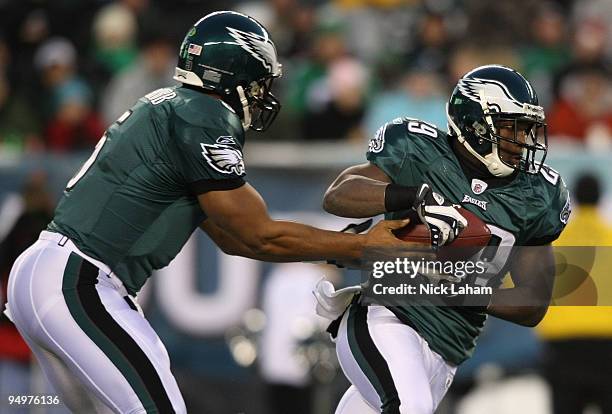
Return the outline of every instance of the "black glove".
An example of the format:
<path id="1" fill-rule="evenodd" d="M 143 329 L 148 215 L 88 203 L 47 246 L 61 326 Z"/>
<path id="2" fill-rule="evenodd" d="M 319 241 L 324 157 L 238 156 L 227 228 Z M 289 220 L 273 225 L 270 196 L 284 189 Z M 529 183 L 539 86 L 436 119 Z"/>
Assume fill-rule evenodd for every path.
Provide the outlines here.
<path id="1" fill-rule="evenodd" d="M 340 232 L 352 234 L 359 234 L 364 232 L 371 227 L 373 223 L 373 219 L 371 218 L 359 223 L 351 223 L 344 227 Z M 326 264 L 332 264 L 339 268 L 344 268 L 345 266 L 341 264 L 334 260 L 328 260 Z"/>
<path id="2" fill-rule="evenodd" d="M 359 234 L 367 230 L 372 226 L 373 220 L 372 218 L 360 223 L 350 223 L 339 232 L 354 234 Z"/>
<path id="3" fill-rule="evenodd" d="M 438 193 L 434 192 L 428 184 L 424 183 L 418 190 L 414 206 L 422 223 L 426 225 L 430 231 L 431 235 L 431 245 L 436 249 L 453 241 L 458 235 L 461 230 L 467 226 L 467 221 L 464 216 L 460 214 L 455 205 L 445 200 L 445 198 Z"/>

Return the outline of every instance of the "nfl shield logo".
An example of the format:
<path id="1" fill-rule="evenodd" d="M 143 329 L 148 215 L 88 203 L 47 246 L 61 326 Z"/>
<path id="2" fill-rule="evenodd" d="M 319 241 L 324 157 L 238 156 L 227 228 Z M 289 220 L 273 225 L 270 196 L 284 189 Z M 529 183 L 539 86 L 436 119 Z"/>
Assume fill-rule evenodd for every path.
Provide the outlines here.
<path id="1" fill-rule="evenodd" d="M 482 194 L 486 189 L 488 185 L 486 182 L 477 179 L 473 179 L 472 182 L 471 188 L 473 193 L 477 195 Z"/>

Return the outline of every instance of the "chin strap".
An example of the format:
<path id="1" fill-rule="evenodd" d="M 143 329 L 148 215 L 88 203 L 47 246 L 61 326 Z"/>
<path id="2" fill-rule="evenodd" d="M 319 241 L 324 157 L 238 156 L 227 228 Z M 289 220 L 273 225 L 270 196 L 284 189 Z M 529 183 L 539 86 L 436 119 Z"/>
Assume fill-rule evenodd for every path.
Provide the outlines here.
<path id="1" fill-rule="evenodd" d="M 484 157 L 486 161 L 485 165 L 491 174 L 497 177 L 505 177 L 510 175 L 516 170 L 503 163 L 499 157 L 498 148 L 498 144 L 492 144 L 492 152 Z M 463 145 L 470 146 L 467 142 Z"/>
<path id="2" fill-rule="evenodd" d="M 477 159 L 484 164 L 491 174 L 497 177 L 505 177 L 510 175 L 514 172 L 513 168 L 508 166 L 501 161 L 498 154 L 498 145 L 492 142 L 492 152 L 484 156 L 475 151 L 471 145 L 467 141 L 458 127 L 451 118 L 448 111 L 448 103 L 447 105 L 446 111 L 447 113 L 447 119 L 449 127 L 457 137 L 458 141 Z"/>
<path id="3" fill-rule="evenodd" d="M 237 86 L 236 88 L 242 109 L 243 114 L 242 123 L 244 129 L 247 130 L 251 125 L 251 115 L 249 107 L 249 103 L 245 94 L 244 90 L 242 86 Z"/>

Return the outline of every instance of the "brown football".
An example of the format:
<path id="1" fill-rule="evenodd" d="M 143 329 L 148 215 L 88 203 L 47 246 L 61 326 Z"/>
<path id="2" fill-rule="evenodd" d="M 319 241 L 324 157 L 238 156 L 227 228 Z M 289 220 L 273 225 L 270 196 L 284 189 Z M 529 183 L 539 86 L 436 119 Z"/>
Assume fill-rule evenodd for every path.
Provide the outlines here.
<path id="1" fill-rule="evenodd" d="M 464 260 L 472 256 L 489 243 L 491 236 L 490 230 L 484 222 L 476 215 L 465 208 L 459 207 L 458 211 L 467 219 L 468 223 L 466 227 L 459 233 L 458 237 L 449 244 L 441 248 L 438 253 L 438 258 L 446 260 Z M 425 225 L 415 221 L 413 221 L 405 227 L 394 231 L 395 236 L 404 241 L 430 245 L 430 232 Z"/>

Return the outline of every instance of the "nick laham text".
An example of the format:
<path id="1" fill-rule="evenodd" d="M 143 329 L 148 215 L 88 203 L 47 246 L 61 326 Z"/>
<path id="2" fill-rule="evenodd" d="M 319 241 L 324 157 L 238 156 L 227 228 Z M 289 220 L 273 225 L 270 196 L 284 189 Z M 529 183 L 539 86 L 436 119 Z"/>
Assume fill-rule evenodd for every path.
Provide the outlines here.
<path id="1" fill-rule="evenodd" d="M 380 284 L 373 284 L 373 293 L 376 295 L 445 295 L 493 295 L 493 287 L 447 284 L 442 285 L 426 284 L 413 285 L 405 284 L 401 284 L 397 286 L 387 286 Z"/>

